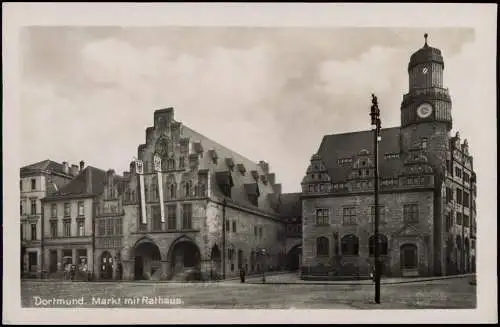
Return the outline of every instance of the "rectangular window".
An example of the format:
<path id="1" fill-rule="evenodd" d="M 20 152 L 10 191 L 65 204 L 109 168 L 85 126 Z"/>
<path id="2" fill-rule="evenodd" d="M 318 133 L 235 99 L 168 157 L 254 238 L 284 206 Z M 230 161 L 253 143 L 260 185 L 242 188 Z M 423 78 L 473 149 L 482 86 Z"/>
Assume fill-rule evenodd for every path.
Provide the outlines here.
<path id="1" fill-rule="evenodd" d="M 463 180 L 468 183 L 470 182 L 470 178 L 469 174 L 464 172 L 463 175 Z"/>
<path id="2" fill-rule="evenodd" d="M 418 222 L 418 205 L 416 204 L 405 204 L 403 210 L 404 221 L 407 222 Z"/>
<path id="3" fill-rule="evenodd" d="M 385 206 L 383 205 L 379 205 L 379 221 L 381 222 L 385 221 Z M 375 210 L 375 206 L 371 206 L 370 209 L 370 216 L 369 223 L 374 223 L 375 221 L 375 215 L 376 211 Z"/>
<path id="4" fill-rule="evenodd" d="M 53 218 L 57 218 L 57 204 L 51 204 L 51 217 Z"/>
<path id="5" fill-rule="evenodd" d="M 114 219 L 114 235 L 122 235 L 122 222 L 121 218 L 118 218 Z"/>
<path id="6" fill-rule="evenodd" d="M 71 215 L 70 208 L 70 204 L 68 203 L 64 203 L 64 217 L 70 217 Z"/>
<path id="7" fill-rule="evenodd" d="M 461 213 L 457 213 L 457 225 L 462 225 L 462 215 Z"/>
<path id="8" fill-rule="evenodd" d="M 226 226 L 225 227 L 226 231 L 230 231 L 230 221 L 226 221 Z"/>
<path id="9" fill-rule="evenodd" d="M 37 200 L 33 199 L 31 201 L 31 214 L 34 215 L 35 215 L 37 211 L 36 208 L 36 201 Z"/>
<path id="10" fill-rule="evenodd" d="M 457 198 L 456 200 L 458 204 L 462 204 L 462 191 L 461 189 L 457 189 L 456 192 L 456 198 Z"/>
<path id="11" fill-rule="evenodd" d="M 233 221 L 232 224 L 232 231 L 235 232 L 236 232 L 236 221 Z"/>
<path id="12" fill-rule="evenodd" d="M 262 238 L 263 236 L 263 231 L 262 227 L 259 227 L 259 237 Z"/>
<path id="13" fill-rule="evenodd" d="M 158 206 L 156 206 L 152 208 L 153 210 L 153 230 L 158 231 L 162 230 L 161 214 L 160 207 Z"/>
<path id="14" fill-rule="evenodd" d="M 77 221 L 77 236 L 85 236 L 85 221 L 82 219 Z"/>
<path id="15" fill-rule="evenodd" d="M 343 224 L 346 225 L 353 225 L 357 224 L 356 217 L 356 211 L 355 207 L 346 207 L 344 208 L 343 209 Z"/>
<path id="16" fill-rule="evenodd" d="M 20 190 L 22 193 L 23 189 L 23 183 L 21 179 L 20 184 Z"/>
<path id="17" fill-rule="evenodd" d="M 31 224 L 31 240 L 37 240 L 37 224 Z"/>
<path id="18" fill-rule="evenodd" d="M 463 218 L 464 222 L 464 226 L 469 227 L 469 216 L 464 214 Z"/>
<path id="19" fill-rule="evenodd" d="M 329 223 L 329 210 L 327 209 L 321 208 L 323 209 L 316 209 L 316 224 L 319 225 L 328 225 Z"/>
<path id="20" fill-rule="evenodd" d="M 79 201 L 78 204 L 78 216 L 84 216 L 84 203 L 83 201 Z"/>
<path id="21" fill-rule="evenodd" d="M 56 238 L 58 236 L 57 225 L 57 221 L 51 221 L 50 224 L 50 235 L 52 238 Z"/>
<path id="22" fill-rule="evenodd" d="M 176 224 L 177 220 L 176 215 L 176 206 L 169 205 L 171 206 L 167 206 L 167 217 L 168 215 L 167 222 L 168 226 L 166 227 L 170 230 L 176 230 L 177 228 Z"/>
<path id="23" fill-rule="evenodd" d="M 469 193 L 465 191 L 463 193 L 463 206 L 468 208 L 469 206 Z"/>
<path id="24" fill-rule="evenodd" d="M 69 220 L 65 220 L 63 223 L 63 236 L 66 237 L 70 237 L 71 235 L 71 221 Z"/>
<path id="25" fill-rule="evenodd" d="M 104 219 L 99 219 L 98 222 L 98 234 L 101 235 L 105 235 L 105 228 Z"/>
<path id="26" fill-rule="evenodd" d="M 180 157 L 179 160 L 179 167 L 180 169 L 184 169 L 185 167 L 185 159 L 184 157 Z"/>
<path id="27" fill-rule="evenodd" d="M 106 235 L 113 235 L 113 231 L 114 227 L 113 224 L 113 220 L 111 219 L 105 219 L 105 231 Z"/>
<path id="28" fill-rule="evenodd" d="M 455 174 L 458 178 L 462 178 L 462 170 L 460 168 L 456 167 L 455 168 Z"/>
<path id="29" fill-rule="evenodd" d="M 36 179 L 31 179 L 31 190 L 36 190 Z"/>

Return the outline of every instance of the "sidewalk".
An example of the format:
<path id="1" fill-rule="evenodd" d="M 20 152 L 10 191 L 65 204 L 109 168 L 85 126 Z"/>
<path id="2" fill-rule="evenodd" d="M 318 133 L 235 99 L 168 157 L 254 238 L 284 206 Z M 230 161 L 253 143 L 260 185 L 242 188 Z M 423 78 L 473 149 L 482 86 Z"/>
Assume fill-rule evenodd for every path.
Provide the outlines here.
<path id="1" fill-rule="evenodd" d="M 326 281 L 303 280 L 300 279 L 298 273 L 287 273 L 289 274 L 271 275 L 266 275 L 266 280 L 265 284 L 285 285 L 288 284 L 305 284 L 328 285 L 373 285 L 373 280 L 356 280 L 332 281 L 324 280 Z M 398 277 L 390 278 L 381 278 L 381 285 L 399 284 L 422 282 L 458 278 L 472 277 L 476 275 L 472 273 L 469 274 L 442 276 L 421 277 L 407 278 Z M 249 284 L 262 284 L 262 276 L 256 277 L 248 277 L 245 282 Z"/>

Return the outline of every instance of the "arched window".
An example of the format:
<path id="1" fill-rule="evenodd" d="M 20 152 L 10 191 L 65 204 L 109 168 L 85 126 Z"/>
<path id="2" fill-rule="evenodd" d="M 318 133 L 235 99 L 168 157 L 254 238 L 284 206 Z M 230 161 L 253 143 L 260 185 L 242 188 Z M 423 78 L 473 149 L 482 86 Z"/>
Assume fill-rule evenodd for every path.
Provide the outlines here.
<path id="1" fill-rule="evenodd" d="M 316 250 L 317 256 L 328 256 L 329 252 L 329 242 L 328 238 L 324 237 L 318 237 L 316 241 Z"/>
<path id="2" fill-rule="evenodd" d="M 385 235 L 379 234 L 379 240 L 380 238 L 379 247 L 379 254 L 382 255 L 387 255 L 388 251 L 388 244 L 387 239 Z M 374 256 L 375 254 L 375 235 L 371 235 L 369 239 L 369 256 Z"/>
<path id="3" fill-rule="evenodd" d="M 345 236 L 341 239 L 341 246 L 342 254 L 345 255 L 358 255 L 359 253 L 359 242 L 358 238 L 354 235 L 350 234 Z"/>

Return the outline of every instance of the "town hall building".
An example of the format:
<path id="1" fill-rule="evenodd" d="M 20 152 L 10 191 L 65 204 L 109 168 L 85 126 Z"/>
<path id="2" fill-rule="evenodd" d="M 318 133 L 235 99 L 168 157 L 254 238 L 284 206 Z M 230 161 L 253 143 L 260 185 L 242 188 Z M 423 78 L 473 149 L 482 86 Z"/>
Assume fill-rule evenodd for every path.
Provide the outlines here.
<path id="1" fill-rule="evenodd" d="M 411 56 L 408 67 L 409 89 L 401 104 L 401 126 L 382 129 L 379 145 L 380 211 L 380 250 L 384 276 L 422 276 L 445 275 L 467 272 L 475 269 L 476 209 L 476 176 L 467 140 L 460 137 L 459 132 L 451 136 L 452 122 L 452 102 L 448 89 L 443 86 L 444 63 L 441 51 L 428 45 L 426 33 L 424 46 Z M 302 184 L 302 207 L 303 235 L 301 277 L 305 278 L 366 277 L 374 265 L 374 164 L 373 131 L 367 131 L 328 135 L 324 136 L 318 150 L 312 157 Z"/>

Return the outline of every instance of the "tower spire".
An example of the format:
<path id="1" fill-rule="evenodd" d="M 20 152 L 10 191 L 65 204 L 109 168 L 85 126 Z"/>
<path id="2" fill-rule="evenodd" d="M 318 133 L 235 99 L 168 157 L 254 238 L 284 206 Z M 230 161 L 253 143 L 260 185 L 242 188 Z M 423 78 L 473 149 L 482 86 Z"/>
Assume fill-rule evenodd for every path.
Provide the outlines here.
<path id="1" fill-rule="evenodd" d="M 427 33 L 424 34 L 425 42 L 424 47 L 428 47 L 427 41 L 428 35 Z"/>

